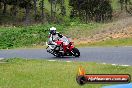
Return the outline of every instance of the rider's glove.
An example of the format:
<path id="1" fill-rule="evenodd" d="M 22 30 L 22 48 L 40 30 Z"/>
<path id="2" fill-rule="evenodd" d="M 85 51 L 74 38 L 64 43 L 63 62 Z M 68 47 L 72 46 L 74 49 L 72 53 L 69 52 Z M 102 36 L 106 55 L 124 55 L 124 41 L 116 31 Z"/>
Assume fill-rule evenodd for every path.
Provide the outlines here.
<path id="1" fill-rule="evenodd" d="M 57 45 L 57 43 L 53 42 L 54 45 Z"/>

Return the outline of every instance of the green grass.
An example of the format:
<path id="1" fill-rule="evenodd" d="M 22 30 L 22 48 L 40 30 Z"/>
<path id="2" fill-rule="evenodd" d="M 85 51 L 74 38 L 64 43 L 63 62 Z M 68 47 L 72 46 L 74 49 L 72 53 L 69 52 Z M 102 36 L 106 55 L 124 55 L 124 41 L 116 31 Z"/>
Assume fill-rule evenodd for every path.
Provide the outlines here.
<path id="1" fill-rule="evenodd" d="M 101 23 L 97 23 L 93 22 L 94 23 L 83 24 L 76 22 L 71 22 L 70 25 L 72 25 L 68 27 L 70 28 L 67 28 L 64 32 L 65 34 L 71 36 L 73 38 L 79 39 L 80 38 L 88 38 L 86 37 L 91 35 L 96 31 L 97 31 L 101 29 L 101 27 L 102 27 L 106 24 Z"/>
<path id="2" fill-rule="evenodd" d="M 47 41 L 49 30 L 50 27 L 55 26 L 57 29 L 57 31 L 62 32 L 60 33 L 65 34 L 71 37 L 72 38 L 77 38 L 84 37 L 88 36 L 88 34 L 90 35 L 92 31 L 96 31 L 92 29 L 95 29 L 101 27 L 102 24 L 100 23 L 93 23 L 85 24 L 81 24 L 77 22 L 70 22 L 72 23 L 60 24 L 39 24 L 31 26 L 23 27 L 19 26 L 21 27 L 12 27 L 14 26 L 10 27 L 11 26 L 7 27 L 0 27 L 0 49 L 12 48 L 29 47 L 41 46 L 45 45 L 46 40 Z M 80 33 L 77 32 L 80 31 Z M 82 35 L 84 36 L 81 36 Z"/>
<path id="3" fill-rule="evenodd" d="M 48 29 L 53 26 L 57 27 L 57 31 L 61 32 L 61 33 L 66 35 L 74 39 L 75 37 L 78 40 L 82 38 L 87 38 L 87 36 L 93 35 L 94 32 L 99 31 L 102 29 L 100 28 L 107 26 L 107 24 L 96 23 L 82 24 L 76 22 L 72 22 L 68 24 L 57 25 L 53 24 L 48 24 L 42 25 L 44 24 L 30 26 L 26 27 L 0 27 L 0 49 L 13 48 L 30 47 L 39 47 L 44 46 L 46 41 L 47 41 L 48 35 Z M 78 46 L 132 46 L 132 38 L 127 38 L 123 39 L 124 38 L 120 39 L 112 39 L 99 42 L 85 44 L 81 44 Z M 104 30 L 103 28 L 102 30 Z"/>
<path id="4" fill-rule="evenodd" d="M 36 25 L 25 27 L 0 27 L 0 49 L 13 48 L 28 46 L 39 45 L 44 45 L 46 40 L 47 40 L 48 36 L 49 30 L 50 27 L 55 26 L 58 30 L 59 31 L 61 32 L 62 31 L 64 27 L 61 25 L 56 25 L 47 24 L 43 25 Z"/>
<path id="5" fill-rule="evenodd" d="M 132 38 L 123 38 L 121 39 L 115 39 L 107 40 L 103 41 L 90 44 L 88 45 L 93 46 L 132 46 Z"/>
<path id="6" fill-rule="evenodd" d="M 63 61 L 59 61 L 51 62 L 44 60 L 35 60 L 17 59 L 16 58 L 14 59 L 2 60 L 7 63 L 0 63 L 0 88 L 81 88 L 100 88 L 107 84 L 89 84 L 82 86 L 78 85 L 76 82 L 76 75 L 78 71 L 79 66 L 81 65 L 85 69 L 88 74 L 128 74 L 132 75 L 132 67 L 114 66 L 106 64 L 108 65 L 106 65 L 90 62 L 72 62 L 68 63 Z"/>
<path id="7" fill-rule="evenodd" d="M 119 0 L 110 0 L 112 1 L 111 5 L 112 5 L 113 10 L 119 10 L 120 9 L 120 5 Z"/>

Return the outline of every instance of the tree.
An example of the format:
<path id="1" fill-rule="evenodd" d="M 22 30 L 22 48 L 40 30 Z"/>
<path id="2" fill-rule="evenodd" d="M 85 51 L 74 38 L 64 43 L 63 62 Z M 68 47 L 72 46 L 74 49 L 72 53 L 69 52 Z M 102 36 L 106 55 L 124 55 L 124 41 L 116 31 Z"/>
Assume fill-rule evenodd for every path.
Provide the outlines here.
<path id="1" fill-rule="evenodd" d="M 50 2 L 51 6 L 51 17 L 52 21 L 56 19 L 57 10 L 57 6 L 59 6 L 61 11 L 60 14 L 64 16 L 65 14 L 66 16 L 66 9 L 64 4 L 64 0 L 47 0 Z"/>
<path id="2" fill-rule="evenodd" d="M 3 14 L 5 14 L 7 9 L 7 0 L 1 0 L 3 3 L 3 8 L 4 6 L 3 10 Z"/>
<path id="3" fill-rule="evenodd" d="M 44 0 L 41 0 L 39 6 L 40 4 L 41 14 L 42 19 L 44 19 L 44 8 L 45 10 L 44 4 Z"/>
<path id="4" fill-rule="evenodd" d="M 18 13 L 17 8 L 17 7 L 18 6 L 14 5 L 10 8 L 10 14 L 14 17 L 18 16 L 17 15 L 17 11 Z"/>
<path id="5" fill-rule="evenodd" d="M 16 17 L 18 11 L 17 7 L 19 6 L 19 0 L 8 0 L 7 3 L 9 5 L 13 5 L 11 9 L 10 8 L 11 14 L 12 15 L 15 17 Z"/>
<path id="6" fill-rule="evenodd" d="M 64 0 L 59 1 L 61 2 L 61 15 L 64 15 L 62 16 L 66 15 L 66 9 L 64 4 Z"/>
<path id="7" fill-rule="evenodd" d="M 107 20 L 111 18 L 112 16 L 112 8 L 110 4 L 109 0 L 70 0 L 69 3 L 70 1 L 70 5 L 72 8 L 71 17 L 79 17 L 81 20 L 81 18 L 85 18 L 87 24 L 88 21 L 94 21 L 99 22 Z"/>
<path id="8" fill-rule="evenodd" d="M 37 0 L 33 0 L 34 6 L 34 15 L 36 19 L 37 13 Z"/>
<path id="9" fill-rule="evenodd" d="M 124 0 L 119 0 L 120 6 L 121 6 L 121 10 L 123 10 L 123 4 Z"/>
<path id="10" fill-rule="evenodd" d="M 55 0 L 47 0 L 50 2 L 51 6 L 51 19 L 55 18 L 53 16 L 53 1 Z"/>
<path id="11" fill-rule="evenodd" d="M 20 0 L 20 4 L 19 5 L 20 7 L 25 9 L 25 24 L 28 25 L 30 21 L 29 17 L 30 13 L 30 10 L 33 6 L 33 1 L 31 0 Z"/>
<path id="12" fill-rule="evenodd" d="M 129 0 L 119 0 L 120 5 L 121 7 L 121 11 L 124 10 L 128 13 L 131 14 L 132 14 L 132 2 Z"/>
<path id="13" fill-rule="evenodd" d="M 0 9 L 2 9 L 2 3 L 0 1 Z"/>

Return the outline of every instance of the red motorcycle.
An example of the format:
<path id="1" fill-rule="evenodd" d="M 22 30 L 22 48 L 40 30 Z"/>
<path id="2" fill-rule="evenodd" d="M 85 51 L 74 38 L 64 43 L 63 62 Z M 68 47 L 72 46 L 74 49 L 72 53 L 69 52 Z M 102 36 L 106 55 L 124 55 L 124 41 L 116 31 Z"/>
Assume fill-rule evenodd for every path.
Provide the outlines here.
<path id="1" fill-rule="evenodd" d="M 45 48 L 48 50 L 46 51 L 52 54 L 57 57 L 71 56 L 79 57 L 80 55 L 80 53 L 78 49 L 74 47 L 73 43 L 75 42 L 71 42 L 69 37 L 68 39 L 66 36 L 63 36 L 62 38 L 57 41 L 55 41 L 56 45 L 50 44 L 45 44 L 49 47 Z"/>

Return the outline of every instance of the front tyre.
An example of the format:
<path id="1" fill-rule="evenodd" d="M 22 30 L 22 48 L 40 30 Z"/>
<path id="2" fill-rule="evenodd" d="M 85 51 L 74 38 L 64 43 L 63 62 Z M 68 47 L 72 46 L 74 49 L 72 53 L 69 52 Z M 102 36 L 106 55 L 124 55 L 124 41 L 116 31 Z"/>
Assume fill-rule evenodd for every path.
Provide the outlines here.
<path id="1" fill-rule="evenodd" d="M 75 54 L 72 54 L 76 57 L 79 57 L 80 55 L 80 53 L 78 49 L 77 48 L 73 48 L 73 53 Z"/>

